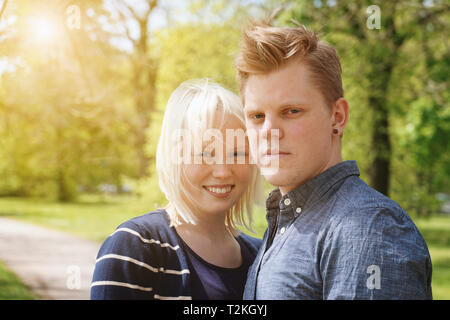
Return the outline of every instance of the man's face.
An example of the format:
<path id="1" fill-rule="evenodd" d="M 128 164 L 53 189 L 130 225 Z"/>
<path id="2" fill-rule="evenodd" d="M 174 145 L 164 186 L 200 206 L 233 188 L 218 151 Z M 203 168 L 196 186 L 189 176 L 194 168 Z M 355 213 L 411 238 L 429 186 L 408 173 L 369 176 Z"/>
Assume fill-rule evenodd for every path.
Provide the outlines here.
<path id="1" fill-rule="evenodd" d="M 266 162 L 272 158 L 279 157 L 278 170 L 266 174 L 262 167 L 262 172 L 269 183 L 280 187 L 280 191 L 284 194 L 313 178 L 333 165 L 332 134 L 332 112 L 321 93 L 313 84 L 307 67 L 301 63 L 294 61 L 285 65 L 281 68 L 268 74 L 252 75 L 248 78 L 244 89 L 246 126 L 248 130 L 255 130 L 268 142 L 264 143 L 258 142 L 258 161 Z M 266 144 L 271 142 L 271 129 L 278 129 L 279 152 L 268 154 Z M 250 140 L 251 144 L 255 144 L 255 140 Z M 252 145 L 253 151 L 256 146 Z"/>

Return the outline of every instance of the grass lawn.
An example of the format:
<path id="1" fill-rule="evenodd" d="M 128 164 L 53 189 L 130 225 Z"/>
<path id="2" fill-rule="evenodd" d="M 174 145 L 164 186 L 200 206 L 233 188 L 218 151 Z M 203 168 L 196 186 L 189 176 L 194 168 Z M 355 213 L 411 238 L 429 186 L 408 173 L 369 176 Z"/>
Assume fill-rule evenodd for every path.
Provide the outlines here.
<path id="1" fill-rule="evenodd" d="M 156 209 L 153 204 L 149 204 L 132 196 L 120 196 L 112 197 L 93 195 L 82 196 L 79 202 L 64 204 L 51 202 L 40 199 L 0 198 L 0 216 L 16 219 L 49 227 L 76 235 L 86 239 L 101 242 L 121 223 L 131 218 Z M 434 299 L 450 299 L 450 217 L 436 215 L 428 219 L 413 219 L 427 242 L 433 263 L 433 280 L 432 285 Z M 266 226 L 264 208 L 258 208 L 254 215 L 254 228 L 257 237 L 262 237 Z M 3 289 L 2 280 L 3 270 L 0 265 L 0 300 Z"/>
<path id="2" fill-rule="evenodd" d="M 431 255 L 433 268 L 432 282 L 433 298 L 439 300 L 450 300 L 450 216 L 436 215 L 428 219 L 416 219 L 414 220 L 426 241 Z"/>
<path id="3" fill-rule="evenodd" d="M 4 264 L 0 262 L 0 300 L 31 300 L 35 298 L 23 284 L 17 276 L 6 268 Z"/>
<path id="4" fill-rule="evenodd" d="M 0 198 L 0 217 L 7 217 L 48 227 L 76 235 L 83 238 L 99 242 L 101 242 L 114 231 L 119 224 L 131 218 L 138 216 L 155 209 L 154 206 L 150 206 L 139 200 L 134 197 L 126 196 L 111 197 L 94 195 L 82 196 L 79 202 L 71 203 L 59 203 L 43 200 L 45 199 L 19 198 Z"/>

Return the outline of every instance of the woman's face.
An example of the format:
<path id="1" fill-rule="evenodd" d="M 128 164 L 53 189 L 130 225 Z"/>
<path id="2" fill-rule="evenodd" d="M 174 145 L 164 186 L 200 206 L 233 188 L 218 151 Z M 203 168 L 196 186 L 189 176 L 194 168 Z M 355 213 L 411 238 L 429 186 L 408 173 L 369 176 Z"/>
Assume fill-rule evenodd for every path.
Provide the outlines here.
<path id="1" fill-rule="evenodd" d="M 249 163 L 249 158 L 248 154 L 249 150 L 247 139 L 232 138 L 227 142 L 227 130 L 229 135 L 236 132 L 242 133 L 245 129 L 242 123 L 234 116 L 229 116 L 224 123 L 222 130 L 220 130 L 223 141 L 216 140 L 215 145 L 210 144 L 203 148 L 203 160 L 201 164 L 183 164 L 183 167 L 187 181 L 183 181 L 187 193 L 188 199 L 187 203 L 192 203 L 193 208 L 191 208 L 199 219 L 206 218 L 216 218 L 222 214 L 223 218 L 228 211 L 241 197 L 247 189 L 249 180 L 251 175 L 252 167 Z"/>

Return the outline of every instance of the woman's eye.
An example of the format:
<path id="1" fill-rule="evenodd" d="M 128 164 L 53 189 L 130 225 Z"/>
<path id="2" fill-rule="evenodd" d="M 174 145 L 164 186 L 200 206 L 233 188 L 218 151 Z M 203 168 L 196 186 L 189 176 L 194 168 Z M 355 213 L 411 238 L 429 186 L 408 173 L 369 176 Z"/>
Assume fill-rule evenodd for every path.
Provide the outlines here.
<path id="1" fill-rule="evenodd" d="M 247 156 L 247 153 L 243 152 L 235 152 L 234 155 L 236 157 L 243 157 Z"/>
<path id="2" fill-rule="evenodd" d="M 260 113 L 252 115 L 252 118 L 255 120 L 259 120 L 263 118 L 264 118 L 264 114 Z"/>
<path id="3" fill-rule="evenodd" d="M 202 158 L 209 158 L 213 156 L 212 152 L 203 152 L 202 156 L 204 157 Z"/>
<path id="4" fill-rule="evenodd" d="M 227 158 L 227 163 L 240 164 L 245 163 L 248 156 L 248 153 L 244 151 L 242 152 L 237 151 L 233 153 L 230 153 L 228 157 Z"/>

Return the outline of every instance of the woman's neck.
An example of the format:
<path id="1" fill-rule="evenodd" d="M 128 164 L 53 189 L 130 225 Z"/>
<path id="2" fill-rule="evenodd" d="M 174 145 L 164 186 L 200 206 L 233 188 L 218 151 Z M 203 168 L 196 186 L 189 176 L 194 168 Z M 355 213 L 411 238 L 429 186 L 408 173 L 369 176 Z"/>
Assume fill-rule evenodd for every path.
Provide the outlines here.
<path id="1" fill-rule="evenodd" d="M 176 231 L 183 241 L 198 255 L 208 262 L 217 266 L 228 268 L 235 268 L 241 266 L 242 260 L 240 246 L 229 228 L 225 224 L 225 214 L 221 217 L 217 216 L 211 217 L 199 217 L 197 224 L 183 223 L 175 227 Z"/>
<path id="2" fill-rule="evenodd" d="M 206 219 L 202 218 L 198 219 L 196 224 L 187 223 L 183 223 L 176 227 L 177 232 L 181 235 L 184 240 L 183 235 L 189 238 L 200 238 L 211 243 L 228 241 L 233 238 L 233 236 L 230 230 L 225 224 L 225 217 L 217 218 L 219 217 L 215 217 L 211 219 Z"/>
<path id="3" fill-rule="evenodd" d="M 169 204 L 169 205 L 164 208 L 166 211 L 170 212 L 172 216 L 178 215 L 178 220 L 182 222 L 176 228 L 177 232 L 181 235 L 182 234 L 186 235 L 190 237 L 195 234 L 200 235 L 205 239 L 209 239 L 212 241 L 223 241 L 230 238 L 230 234 L 234 238 L 232 231 L 225 224 L 226 213 L 209 216 L 203 216 L 197 217 L 195 224 L 185 222 L 179 215 L 174 207 Z"/>

